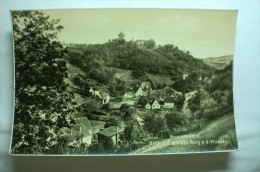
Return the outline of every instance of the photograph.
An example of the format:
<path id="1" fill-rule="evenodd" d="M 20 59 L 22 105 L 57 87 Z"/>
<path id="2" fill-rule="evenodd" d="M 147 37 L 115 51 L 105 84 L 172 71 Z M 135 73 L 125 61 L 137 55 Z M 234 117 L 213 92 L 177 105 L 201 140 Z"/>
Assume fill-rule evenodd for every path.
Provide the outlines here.
<path id="1" fill-rule="evenodd" d="M 164 9 L 154 8 L 111 8 L 99 9 L 67 9 L 10 11 L 13 33 L 14 73 L 14 111 L 10 154 L 17 155 L 84 155 L 88 156 L 97 155 L 153 155 L 236 151 L 238 147 L 233 100 L 233 66 L 237 16 L 238 10 Z"/>

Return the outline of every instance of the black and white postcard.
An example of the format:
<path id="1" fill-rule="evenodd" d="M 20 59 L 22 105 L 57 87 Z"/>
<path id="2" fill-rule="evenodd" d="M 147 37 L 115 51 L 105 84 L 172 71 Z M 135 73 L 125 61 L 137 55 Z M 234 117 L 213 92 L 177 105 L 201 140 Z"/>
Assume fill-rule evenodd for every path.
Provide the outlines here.
<path id="1" fill-rule="evenodd" d="M 134 155 L 168 154 L 229 151 L 238 149 L 234 115 L 232 78 L 233 74 L 234 45 L 236 25 L 237 11 L 229 10 L 130 9 L 120 9 L 48 10 L 12 11 L 13 35 L 15 70 L 15 93 L 12 141 L 10 150 L 10 154 L 21 155 L 117 155 L 123 154 Z"/>

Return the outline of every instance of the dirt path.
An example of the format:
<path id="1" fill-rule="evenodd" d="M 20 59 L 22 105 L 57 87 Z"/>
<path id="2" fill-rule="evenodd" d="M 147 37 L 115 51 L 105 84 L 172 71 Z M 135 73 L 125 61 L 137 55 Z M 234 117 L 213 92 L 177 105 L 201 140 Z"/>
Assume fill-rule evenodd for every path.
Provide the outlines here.
<path id="1" fill-rule="evenodd" d="M 229 140 L 222 139 L 221 136 L 225 135 L 227 132 L 235 130 L 234 129 L 234 115 L 230 114 L 222 117 L 212 122 L 207 126 L 200 131 L 196 133 L 185 135 L 175 137 L 165 140 L 157 142 L 152 143 L 149 145 L 140 148 L 130 153 L 131 154 L 135 154 L 168 153 L 193 152 L 198 152 L 203 151 L 216 150 L 216 147 L 223 145 L 227 145 L 229 141 Z"/>

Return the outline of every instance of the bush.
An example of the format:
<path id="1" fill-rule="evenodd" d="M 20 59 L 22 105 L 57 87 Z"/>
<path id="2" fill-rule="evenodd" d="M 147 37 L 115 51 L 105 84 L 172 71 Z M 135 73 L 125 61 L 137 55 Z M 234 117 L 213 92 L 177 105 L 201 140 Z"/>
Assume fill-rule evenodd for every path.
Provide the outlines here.
<path id="1" fill-rule="evenodd" d="M 183 120 L 183 115 L 181 113 L 174 111 L 169 113 L 168 112 L 165 116 L 166 120 L 166 123 L 170 131 L 173 131 L 171 132 L 175 133 L 175 130 L 181 127 L 184 119 Z"/>

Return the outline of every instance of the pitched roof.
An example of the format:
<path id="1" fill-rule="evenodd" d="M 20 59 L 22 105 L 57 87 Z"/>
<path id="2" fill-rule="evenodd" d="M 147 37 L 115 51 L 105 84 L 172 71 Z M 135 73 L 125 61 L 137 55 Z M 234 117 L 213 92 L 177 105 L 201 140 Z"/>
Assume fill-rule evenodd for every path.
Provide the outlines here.
<path id="1" fill-rule="evenodd" d="M 75 140 L 76 140 L 78 135 L 83 135 L 83 137 L 91 136 L 91 131 L 88 129 L 82 124 L 78 125 L 74 125 L 70 127 L 72 128 L 65 127 L 61 128 L 59 132 L 59 134 L 60 134 L 68 139 L 69 142 L 71 142 Z"/>
<path id="2" fill-rule="evenodd" d="M 151 106 L 156 100 L 158 102 L 154 97 L 150 102 Z"/>
<path id="3" fill-rule="evenodd" d="M 63 127 L 59 130 L 59 134 L 64 135 L 72 133 L 71 132 L 69 128 L 67 127 Z"/>
<path id="4" fill-rule="evenodd" d="M 107 137 L 111 137 L 115 135 L 123 132 L 125 130 L 123 128 L 115 126 L 111 126 L 107 128 L 106 128 L 98 133 Z"/>
<path id="5" fill-rule="evenodd" d="M 157 102 L 161 105 L 164 105 L 164 101 L 159 101 Z"/>
<path id="6" fill-rule="evenodd" d="M 69 141 L 71 141 L 75 140 L 78 134 L 82 134 L 83 136 L 84 137 L 91 136 L 91 131 L 93 130 L 89 121 L 87 117 L 81 117 L 83 118 L 79 118 L 75 119 L 75 125 L 72 125 L 70 128 L 66 127 L 62 127 L 58 133 L 68 138 Z"/>
<path id="7" fill-rule="evenodd" d="M 93 120 L 89 120 L 90 123 L 93 129 L 99 129 L 97 130 L 102 129 L 103 129 L 105 124 L 105 122 L 101 121 Z"/>
<path id="8" fill-rule="evenodd" d="M 92 130 L 92 127 L 87 117 L 81 117 L 83 118 L 79 118 L 75 119 L 75 124 L 78 125 L 82 124 L 83 125 L 87 128 L 85 129 Z"/>
<path id="9" fill-rule="evenodd" d="M 78 125 L 76 125 L 71 127 L 71 134 L 76 136 L 78 134 L 82 134 L 83 136 L 84 137 L 92 135 L 91 134 L 91 130 L 90 130 L 87 128 L 82 124 Z"/>
<path id="10" fill-rule="evenodd" d="M 147 105 L 151 105 L 148 101 L 145 106 Z"/>
<path id="11" fill-rule="evenodd" d="M 170 93 L 171 92 L 178 94 L 178 95 L 182 95 L 182 92 L 179 92 L 173 89 L 170 89 Z"/>

